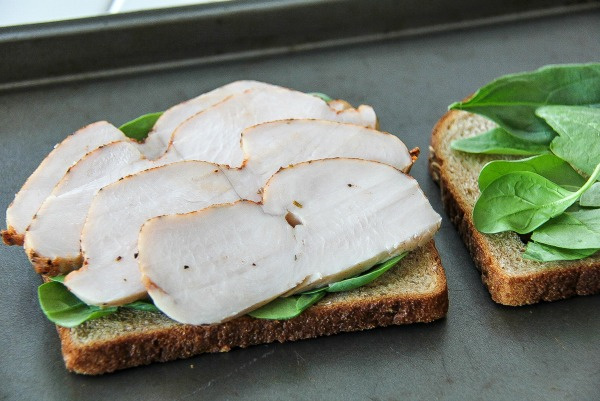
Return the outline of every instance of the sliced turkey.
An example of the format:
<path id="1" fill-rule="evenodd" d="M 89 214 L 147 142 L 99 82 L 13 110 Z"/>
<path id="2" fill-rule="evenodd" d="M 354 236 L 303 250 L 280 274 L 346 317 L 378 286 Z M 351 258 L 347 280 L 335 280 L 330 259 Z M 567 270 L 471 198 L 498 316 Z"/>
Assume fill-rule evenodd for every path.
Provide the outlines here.
<path id="1" fill-rule="evenodd" d="M 178 126 L 187 119 L 232 95 L 244 92 L 249 89 L 273 88 L 277 88 L 277 86 L 265 83 L 248 80 L 237 81 L 223 86 L 174 106 L 165 111 L 157 121 L 144 142 L 139 145 L 140 151 L 149 159 L 155 159 L 159 157 L 166 151 L 173 133 Z"/>
<path id="2" fill-rule="evenodd" d="M 118 129 L 106 122 L 99 122 L 86 126 L 68 137 L 59 144 L 55 148 L 32 174 L 18 193 L 8 209 L 6 219 L 7 229 L 2 234 L 5 243 L 22 245 L 24 240 L 24 233 L 42 204 L 62 178 L 70 167 L 88 153 L 103 145 L 116 141 L 122 141 L 134 144 L 148 159 L 155 159 L 165 153 L 173 132 L 177 126 L 187 119 L 211 106 L 220 102 L 232 95 L 241 93 L 251 88 L 279 88 L 276 86 L 255 81 L 237 81 L 224 86 L 168 109 L 159 119 L 143 144 L 139 143 L 128 138 Z"/>
<path id="3" fill-rule="evenodd" d="M 158 164 L 144 158 L 135 145 L 121 141 L 103 146 L 88 154 L 72 167 L 42 204 L 26 232 L 24 246 L 27 254 L 35 269 L 40 273 L 60 274 L 68 272 L 81 266 L 80 242 L 81 231 L 92 199 L 99 189 L 128 175 L 153 167 Z"/>
<path id="4" fill-rule="evenodd" d="M 54 148 L 27 180 L 15 197 L 6 212 L 6 220 L 7 230 L 3 232 L 4 242 L 10 245 L 14 244 L 22 245 L 25 231 L 42 203 L 71 166 L 84 156 L 85 154 L 98 147 L 114 141 L 127 139 L 120 130 L 106 122 L 100 121 L 89 125 L 70 135 Z"/>
<path id="5" fill-rule="evenodd" d="M 306 161 L 336 157 L 357 158 L 385 163 L 405 172 L 412 166 L 413 160 L 407 148 L 401 140 L 393 135 L 357 125 L 321 120 L 287 120 L 266 123 L 248 128 L 242 134 L 242 146 L 245 157 L 242 168 L 225 171 L 230 181 L 241 198 L 257 201 L 261 201 L 260 190 L 270 177 L 282 167 Z"/>
<path id="6" fill-rule="evenodd" d="M 248 201 L 241 201 L 234 204 L 213 206 L 191 214 L 162 216 L 151 220 L 143 226 L 139 240 L 140 264 L 146 286 L 156 305 L 169 316 L 177 321 L 196 324 L 212 323 L 241 314 L 265 303 L 299 284 L 303 276 L 296 268 L 293 250 L 296 246 L 292 228 L 282 217 L 266 215 L 259 204 Z"/>
<path id="7" fill-rule="evenodd" d="M 96 196 L 91 204 L 81 238 L 81 246 L 84 257 L 83 267 L 79 270 L 71 273 L 65 278 L 65 284 L 77 297 L 90 304 L 103 305 L 122 304 L 145 296 L 146 291 L 142 283 L 136 259 L 137 255 L 137 239 L 140 228 L 144 222 L 150 218 L 165 214 L 184 213 L 204 208 L 215 204 L 233 202 L 239 199 L 218 166 L 210 163 L 191 161 L 185 161 L 147 170 L 127 177 L 103 188 Z M 165 237 L 166 242 L 171 242 L 174 238 Z"/>
<path id="8" fill-rule="evenodd" d="M 303 252 L 297 257 L 308 273 L 312 266 L 318 266 L 295 291 L 302 291 L 353 275 L 375 264 L 416 248 L 428 242 L 439 228 L 442 219 L 432 208 L 415 179 L 386 164 L 356 159 L 344 159 L 340 158 L 297 164 L 274 175 L 264 188 L 263 207 L 267 214 L 284 216 L 295 225 L 295 239 L 303 245 Z"/>
<path id="9" fill-rule="evenodd" d="M 359 156 L 388 162 L 399 168 L 408 169 L 413 162 L 407 149 L 399 139 L 391 135 L 355 125 L 316 120 L 291 120 L 260 125 L 247 130 L 244 137 L 246 151 L 248 158 L 243 169 L 231 171 L 227 169 L 223 169 L 237 194 L 242 198 L 253 195 L 261 199 L 256 193 L 280 167 L 311 159 L 317 159 L 329 156 Z M 86 162 L 82 161 L 83 166 L 77 165 L 77 178 L 71 177 L 71 182 L 79 180 L 68 188 L 73 190 L 61 196 L 51 197 L 32 225 L 27 235 L 28 254 L 35 256 L 31 258 L 38 269 L 47 269 L 51 266 L 59 268 L 60 272 L 66 272 L 80 266 L 82 260 L 79 254 L 79 239 L 87 211 L 97 190 L 101 187 L 108 184 L 107 180 L 120 178 L 121 172 L 107 175 L 101 175 L 91 183 L 86 182 L 86 176 L 103 169 L 96 167 L 96 157 Z M 136 167 L 126 170 L 131 172 L 140 171 L 152 162 L 137 160 L 134 154 L 129 157 L 118 154 L 115 162 L 105 161 L 101 163 L 113 168 L 135 162 Z M 69 212 L 69 227 L 65 225 L 64 219 L 57 218 L 61 210 L 67 210 L 70 203 L 81 205 Z M 106 201 L 111 202 L 109 206 L 101 206 L 107 210 L 111 207 L 118 208 L 113 199 L 102 196 L 94 201 L 95 208 L 100 208 L 101 202 Z M 53 234 L 61 224 L 64 235 L 55 238 Z M 89 215 L 87 224 L 96 217 Z M 103 149 L 95 153 L 107 152 L 111 149 Z M 34 255 L 35 243 L 39 245 Z M 51 255 L 50 260 L 41 256 Z M 137 293 L 132 293 L 129 298 L 137 296 Z M 172 213 L 166 209 L 162 214 Z M 294 143 L 294 147 L 289 147 L 289 143 Z M 285 152 L 288 147 L 291 151 Z M 107 222 L 101 224 L 111 225 Z M 86 234 L 87 238 L 93 238 Z"/>
<path id="10" fill-rule="evenodd" d="M 225 206 L 215 206 L 185 215 L 154 218 L 145 223 L 139 235 L 139 264 L 145 286 L 157 306 L 170 317 L 183 323 L 206 324 L 221 322 L 242 314 L 280 295 L 321 285 L 353 275 L 373 265 L 428 242 L 440 225 L 440 216 L 434 212 L 414 179 L 385 164 L 355 159 L 331 159 L 303 163 L 283 169 L 273 176 L 264 190 L 262 208 L 248 200 Z"/>
<path id="11" fill-rule="evenodd" d="M 376 123 L 371 108 L 364 106 L 358 109 L 333 110 L 321 99 L 295 91 L 267 85 L 263 88 L 250 89 L 243 93 L 235 95 L 189 119 L 176 130 L 174 136 L 184 137 L 186 145 L 171 146 L 163 156 L 153 161 L 147 161 L 135 145 L 127 145 L 127 157 L 119 156 L 122 148 L 115 143 L 93 151 L 93 160 L 82 160 L 71 170 L 78 170 L 77 174 L 70 178 L 69 194 L 64 194 L 65 190 L 59 190 L 46 200 L 31 227 L 27 232 L 25 242 L 26 251 L 38 272 L 54 274 L 67 272 L 80 265 L 82 259 L 77 252 L 81 232 L 87 210 L 95 193 L 102 187 L 128 174 L 182 160 L 201 160 L 211 162 L 219 161 L 229 165 L 236 165 L 238 156 L 242 154 L 240 139 L 242 130 L 258 120 L 275 116 L 293 117 L 307 115 L 312 118 L 326 116 L 339 120 L 364 118 L 364 123 Z M 69 210 L 69 220 L 61 219 L 55 214 L 70 208 L 69 203 L 78 205 Z M 276 106 L 294 101 L 303 107 Z M 197 132 L 190 131 L 190 121 L 197 128 Z M 55 236 L 56 232 L 62 232 L 61 237 Z"/>
<path id="12" fill-rule="evenodd" d="M 265 122 L 286 119 L 319 119 L 350 123 L 374 128 L 377 122 L 373 109 L 368 106 L 360 106 L 356 109 L 350 108 L 339 110 L 330 106 L 323 100 L 314 96 L 284 88 L 249 89 L 242 94 L 235 95 L 203 112 L 192 117 L 179 126 L 173 135 L 170 146 L 176 150 L 184 159 L 197 159 L 237 167 L 241 166 L 244 158 L 240 144 L 241 134 L 245 128 Z"/>

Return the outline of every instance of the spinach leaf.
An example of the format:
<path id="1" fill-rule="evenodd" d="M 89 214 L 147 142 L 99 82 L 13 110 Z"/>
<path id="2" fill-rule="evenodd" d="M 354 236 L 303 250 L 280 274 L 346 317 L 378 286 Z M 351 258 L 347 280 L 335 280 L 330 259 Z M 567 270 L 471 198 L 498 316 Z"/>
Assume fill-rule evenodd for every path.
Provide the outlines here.
<path id="1" fill-rule="evenodd" d="M 156 312 L 160 312 L 160 310 L 151 301 L 147 300 L 139 300 L 122 306 L 125 308 L 133 309 L 137 310 L 146 311 Z"/>
<path id="2" fill-rule="evenodd" d="M 588 105 L 600 103 L 600 62 L 590 64 L 546 66 L 536 71 L 507 75 L 493 81 L 478 90 L 472 97 L 465 101 L 452 104 L 449 108 L 468 111 L 485 116 L 495 122 L 509 133 L 524 140 L 547 145 L 556 135 L 552 129 L 540 118 L 535 115 L 535 110 L 539 107 L 549 105 Z"/>
<path id="3" fill-rule="evenodd" d="M 481 192 L 494 181 L 502 176 L 512 172 L 529 171 L 540 175 L 566 189 L 579 188 L 585 183 L 585 179 L 571 167 L 571 165 L 553 154 L 550 153 L 519 160 L 497 160 L 490 162 L 483 167 L 480 173 L 478 181 Z"/>
<path id="4" fill-rule="evenodd" d="M 575 212 L 566 212 L 552 219 L 534 231 L 531 238 L 535 242 L 562 248 L 577 249 L 581 249 L 600 248 L 600 209 L 593 209 L 591 210 L 583 210 Z"/>
<path id="5" fill-rule="evenodd" d="M 473 212 L 474 223 L 477 229 L 484 233 L 495 233 L 505 231 L 514 231 L 520 234 L 529 233 L 550 219 L 562 213 L 580 197 L 594 182 L 600 174 L 600 164 L 598 164 L 589 180 L 576 192 L 571 192 L 548 180 L 540 175 L 527 171 L 506 174 L 489 184 L 476 202 Z"/>
<path id="6" fill-rule="evenodd" d="M 343 280 L 330 284 L 323 289 L 327 292 L 338 292 L 349 291 L 365 285 L 373 281 L 398 263 L 408 253 L 404 253 L 378 265 L 366 272 L 356 277 Z"/>
<path id="7" fill-rule="evenodd" d="M 338 282 L 329 284 L 328 286 L 304 292 L 293 296 L 277 298 L 264 306 L 248 313 L 252 317 L 264 319 L 276 319 L 278 320 L 289 319 L 297 316 L 307 308 L 315 303 L 323 297 L 329 292 L 336 292 L 349 291 L 365 285 L 373 281 L 398 263 L 407 254 L 406 252 L 375 266 L 371 269 L 353 278 L 342 280 Z"/>
<path id="8" fill-rule="evenodd" d="M 143 115 L 133 120 L 126 123 L 118 128 L 127 136 L 138 141 L 144 140 L 158 119 L 164 112 L 158 112 Z"/>
<path id="9" fill-rule="evenodd" d="M 63 283 L 66 276 L 67 275 L 59 275 L 57 276 L 53 276 L 48 278 L 52 281 L 55 282 Z"/>
<path id="10" fill-rule="evenodd" d="M 541 262 L 577 260 L 588 257 L 600 250 L 600 249 L 570 249 L 550 246 L 533 242 L 529 242 L 523 255 L 523 259 L 527 259 Z"/>
<path id="11" fill-rule="evenodd" d="M 248 313 L 249 316 L 260 319 L 281 320 L 291 319 L 301 314 L 302 312 L 325 296 L 325 292 L 319 292 L 317 293 L 276 298 L 276 299 L 263 306 Z"/>
<path id="12" fill-rule="evenodd" d="M 38 286 L 38 296 L 40 304 L 42 310 L 49 320 L 60 326 L 71 328 L 77 326 L 85 321 L 105 316 L 113 313 L 117 311 L 118 307 L 112 307 L 102 308 L 85 304 L 74 295 L 62 284 L 56 281 L 51 281 Z"/>
<path id="13" fill-rule="evenodd" d="M 327 95 L 323 93 L 315 92 L 311 92 L 313 93 L 308 93 L 308 94 L 319 98 L 328 103 L 332 101 L 333 101 L 333 99 Z"/>
<path id="14" fill-rule="evenodd" d="M 468 153 L 481 154 L 527 155 L 536 155 L 548 152 L 549 150 L 548 146 L 543 144 L 538 144 L 523 140 L 510 134 L 503 129 L 498 127 L 476 136 L 462 139 L 455 140 L 450 144 L 452 149 Z"/>
<path id="15" fill-rule="evenodd" d="M 301 293 L 302 294 L 313 294 L 323 292 L 338 292 L 349 291 L 360 287 L 372 282 L 396 264 L 408 254 L 405 252 L 395 257 L 372 267 L 368 270 L 354 277 L 346 279 L 333 283 L 328 284 L 327 286 L 311 290 Z"/>
<path id="16" fill-rule="evenodd" d="M 325 296 L 325 293 L 319 293 L 315 294 L 298 294 L 297 299 L 296 307 L 299 311 L 299 314 L 317 302 Z"/>
<path id="17" fill-rule="evenodd" d="M 60 326 L 71 328 L 77 326 L 86 321 L 102 317 L 116 312 L 119 308 L 114 306 L 102 308 L 94 305 L 88 305 L 73 295 L 63 283 L 65 275 L 50 278 L 52 281 L 43 284 L 38 287 L 38 298 L 42 310 L 49 320 Z M 159 309 L 150 301 L 144 300 L 140 300 L 125 305 L 122 307 L 133 309 L 148 311 L 159 312 Z"/>
<path id="18" fill-rule="evenodd" d="M 580 206 L 587 207 L 600 207 L 600 182 L 597 182 L 590 187 L 581 197 L 579 201 Z"/>
<path id="19" fill-rule="evenodd" d="M 600 159 L 600 109 L 587 107 L 563 106 L 550 106 L 537 109 L 537 114 L 545 120 L 559 134 L 552 142 L 550 146 L 552 151 L 558 156 L 586 174 L 591 174 Z"/>

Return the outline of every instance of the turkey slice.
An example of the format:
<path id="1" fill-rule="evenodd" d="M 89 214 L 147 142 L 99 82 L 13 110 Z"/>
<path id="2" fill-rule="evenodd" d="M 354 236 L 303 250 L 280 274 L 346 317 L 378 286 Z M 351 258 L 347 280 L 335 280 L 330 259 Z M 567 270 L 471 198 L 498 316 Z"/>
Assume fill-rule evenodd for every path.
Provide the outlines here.
<path id="1" fill-rule="evenodd" d="M 103 187 L 128 175 L 156 166 L 158 164 L 144 158 L 135 145 L 122 141 L 103 146 L 88 154 L 72 167 L 42 204 L 27 230 L 25 234 L 24 246 L 27 254 L 35 269 L 40 273 L 60 274 L 68 272 L 81 266 L 80 243 L 81 233 L 89 207 L 95 194 Z"/>
<path id="2" fill-rule="evenodd" d="M 285 216 L 294 226 L 296 240 L 303 244 L 302 253 L 296 256 L 308 274 L 312 266 L 316 266 L 297 291 L 302 291 L 327 284 L 358 273 L 376 264 L 423 245 L 431 239 L 441 224 L 441 217 L 434 211 L 415 179 L 386 164 L 356 159 L 344 159 L 340 158 L 303 163 L 282 170 L 271 178 L 264 189 L 263 202 L 265 212 L 272 215 Z"/>
<path id="3" fill-rule="evenodd" d="M 70 167 L 90 151 L 100 146 L 114 141 L 127 139 L 121 131 L 107 122 L 102 121 L 88 125 L 72 134 L 55 146 L 54 150 L 45 158 L 27 180 L 15 197 L 6 212 L 6 220 L 7 230 L 3 232 L 3 238 L 6 244 L 22 245 L 25 231 L 44 200 L 51 192 Z"/>
<path id="4" fill-rule="evenodd" d="M 356 159 L 330 159 L 303 163 L 283 169 L 274 175 L 265 188 L 262 209 L 248 200 L 233 205 L 213 207 L 181 216 L 165 216 L 149 220 L 142 228 L 138 240 L 139 264 L 145 286 L 157 306 L 170 317 L 183 323 L 198 324 L 211 324 L 231 319 L 267 302 L 280 295 L 313 287 L 354 275 L 376 264 L 428 242 L 440 225 L 440 216 L 434 212 L 415 180 L 389 165 Z"/>
<path id="5" fill-rule="evenodd" d="M 147 170 L 127 177 L 101 189 L 95 197 L 90 207 L 81 236 L 81 247 L 84 258 L 83 266 L 80 270 L 72 272 L 65 278 L 65 285 L 78 297 L 88 304 L 104 305 L 123 304 L 146 296 L 146 291 L 142 283 L 136 259 L 138 234 L 143 223 L 150 218 L 164 214 L 184 213 L 204 208 L 214 204 L 233 202 L 239 199 L 218 166 L 210 163 L 191 161 L 185 161 Z M 182 245 L 173 243 L 176 238 L 164 238 L 175 247 Z"/>
<path id="6" fill-rule="evenodd" d="M 357 125 L 321 120 L 288 120 L 265 123 L 246 129 L 242 134 L 242 146 L 245 157 L 243 168 L 225 171 L 236 191 L 241 198 L 257 201 L 261 201 L 260 190 L 270 177 L 282 167 L 306 161 L 336 157 L 357 158 L 385 163 L 405 172 L 409 170 L 413 162 L 412 156 L 402 141 L 393 135 Z"/>
<path id="7" fill-rule="evenodd" d="M 244 313 L 265 303 L 299 284 L 303 277 L 295 268 L 294 255 L 295 242 L 292 228 L 282 217 L 266 215 L 259 204 L 248 201 L 241 201 L 234 204 L 213 206 L 200 211 L 184 215 L 170 215 L 152 219 L 143 226 L 138 243 L 140 253 L 139 260 L 145 286 L 157 306 L 170 317 L 180 322 L 199 324 L 218 322 Z"/>
<path id="8" fill-rule="evenodd" d="M 237 81 L 223 86 L 174 106 L 165 111 L 157 121 L 144 142 L 139 145 L 140 151 L 149 159 L 155 159 L 162 155 L 166 151 L 173 133 L 178 126 L 187 119 L 232 95 L 244 92 L 249 89 L 277 88 L 277 86 L 265 83 L 248 80 L 243 81 Z"/>
<path id="9" fill-rule="evenodd" d="M 245 128 L 265 122 L 286 119 L 319 119 L 350 123 L 375 128 L 377 121 L 373 109 L 369 106 L 339 110 L 329 105 L 323 100 L 312 95 L 284 88 L 265 88 L 263 89 L 251 89 L 241 94 L 235 95 L 187 120 L 177 128 L 171 140 L 170 148 L 174 148 L 184 159 L 197 159 L 237 167 L 241 166 L 244 158 L 240 144 L 241 134 Z"/>

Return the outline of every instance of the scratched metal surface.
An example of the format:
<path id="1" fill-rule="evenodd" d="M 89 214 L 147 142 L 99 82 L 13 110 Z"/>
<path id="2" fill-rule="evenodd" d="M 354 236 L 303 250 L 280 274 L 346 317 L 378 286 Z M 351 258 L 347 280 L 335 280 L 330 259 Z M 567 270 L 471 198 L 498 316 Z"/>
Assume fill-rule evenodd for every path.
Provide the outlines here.
<path id="1" fill-rule="evenodd" d="M 285 344 L 273 344 L 132 369 L 98 377 L 77 376 L 64 370 L 55 329 L 42 315 L 35 300 L 38 282 L 21 248 L 0 247 L 0 271 L 3 287 L 0 296 L 0 400 L 127 400 L 246 399 L 282 400 L 349 399 L 392 400 L 396 399 L 577 400 L 598 399 L 600 392 L 600 296 L 590 296 L 520 308 L 503 307 L 492 303 L 467 252 L 446 218 L 436 240 L 448 277 L 450 304 L 448 317 L 433 324 L 383 328 Z M 79 127 L 101 118 L 119 124 L 146 112 L 156 111 L 232 80 L 249 78 L 268 81 L 306 91 L 320 91 L 354 102 L 372 104 L 378 113 L 382 129 L 398 134 L 411 147 L 427 148 L 430 130 L 450 102 L 461 98 L 500 74 L 532 69 L 551 63 L 597 61 L 600 50 L 600 15 L 598 11 L 401 39 L 261 58 L 135 76 L 83 82 L 0 94 L 0 210 L 5 208 L 18 188 L 56 142 Z M 426 173 L 426 150 L 413 171 L 435 208 L 443 214 L 438 190 Z"/>

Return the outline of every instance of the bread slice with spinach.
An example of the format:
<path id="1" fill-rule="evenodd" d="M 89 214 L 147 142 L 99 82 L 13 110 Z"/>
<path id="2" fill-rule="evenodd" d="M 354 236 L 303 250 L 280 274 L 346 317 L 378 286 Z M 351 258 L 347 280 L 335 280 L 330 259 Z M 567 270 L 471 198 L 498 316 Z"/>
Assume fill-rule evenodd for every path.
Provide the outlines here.
<path id="1" fill-rule="evenodd" d="M 448 313 L 448 294 L 445 275 L 432 238 L 442 219 L 434 212 L 415 181 L 400 170 L 408 171 L 418 152 L 381 143 L 373 135 L 383 134 L 370 129 L 367 143 L 357 147 L 356 126 L 347 125 L 338 141 L 345 146 L 350 138 L 352 153 L 338 151 L 329 143 L 318 143 L 328 153 L 316 152 L 317 144 L 310 140 L 310 158 L 298 159 L 299 155 L 270 167 L 255 153 L 248 152 L 245 164 L 259 162 L 269 184 L 246 191 L 256 202 L 241 200 L 227 204 L 211 195 L 207 198 L 219 204 L 206 209 L 193 200 L 195 207 L 202 210 L 186 215 L 172 215 L 183 211 L 168 209 L 172 196 L 158 202 L 159 211 L 148 216 L 140 211 L 139 193 L 149 195 L 149 189 L 135 190 L 131 180 L 140 179 L 156 192 L 157 178 L 146 174 L 161 173 L 167 187 L 173 183 L 172 175 L 157 167 L 102 187 L 102 195 L 115 186 L 125 188 L 135 199 L 124 201 L 127 196 L 107 196 L 119 204 L 106 206 L 107 211 L 124 209 L 142 219 L 135 224 L 130 221 L 124 224 L 132 230 L 132 242 L 125 241 L 122 230 L 106 237 L 111 244 L 117 239 L 127 250 L 107 259 L 111 266 L 121 266 L 116 276 L 102 268 L 102 278 L 143 285 L 136 297 L 121 296 L 116 302 L 85 297 L 69 277 L 89 273 L 90 263 L 68 276 L 48 276 L 38 290 L 40 305 L 47 318 L 58 326 L 66 368 L 84 374 L 101 374 L 139 365 L 185 358 L 205 352 L 221 352 L 256 344 L 290 341 L 383 326 L 435 321 Z M 268 131 L 277 127 L 276 136 L 291 130 L 297 143 L 299 132 L 315 134 L 316 124 L 333 140 L 332 124 L 313 121 L 290 120 L 270 123 L 262 127 Z M 362 160 L 368 148 L 376 148 L 375 161 L 382 155 L 404 156 L 405 163 L 400 166 Z M 152 124 L 143 117 L 126 124 L 142 137 Z M 94 278 L 84 286 L 86 290 L 112 289 L 106 293 L 111 297 L 120 292 Z M 123 277 L 124 254 L 130 255 L 134 273 L 144 272 L 144 277 Z M 318 95 L 337 114 L 349 107 L 346 103 Z M 199 166 L 187 164 L 195 178 L 183 186 L 197 189 Z M 235 180 L 234 172 L 228 170 L 228 182 L 210 188 L 230 190 Z M 160 227 L 168 219 L 172 232 L 190 239 L 175 240 Z M 281 159 L 281 152 L 269 137 L 257 150 L 275 149 Z M 207 171 L 212 176 L 223 172 L 224 166 L 211 165 Z M 93 206 L 85 219 L 105 228 L 93 214 Z M 324 217 L 330 216 L 350 220 L 343 226 L 337 218 L 332 226 Z M 149 238 L 137 233 L 145 220 Z M 378 138 L 398 142 L 397 138 L 385 133 Z M 175 263 L 181 253 L 189 253 L 189 258 Z M 162 281 L 176 278 L 172 289 Z M 102 235 L 94 234 L 91 243 L 98 242 Z M 252 136 L 246 136 L 245 145 L 252 144 Z M 115 245 L 102 246 L 101 254 Z M 164 167 L 178 169 L 178 162 Z M 146 289 L 153 300 L 143 298 Z M 146 218 L 161 215 L 150 223 Z M 167 249 L 151 255 L 159 247 Z M 175 246 L 182 248 L 168 255 Z M 172 267 L 178 272 L 165 274 Z M 200 239 L 195 247 L 190 241 Z"/>
<path id="2" fill-rule="evenodd" d="M 596 181 L 600 172 L 600 144 L 597 140 L 600 111 L 596 106 L 600 101 L 600 64 L 584 64 L 546 67 L 536 71 L 505 76 L 489 83 L 467 100 L 450 105 L 452 110 L 442 117 L 433 129 L 429 161 L 430 174 L 440 187 L 443 205 L 467 246 L 494 300 L 505 305 L 523 305 L 600 292 L 600 207 L 598 195 L 600 186 Z"/>
<path id="3" fill-rule="evenodd" d="M 371 283 L 350 291 L 328 294 L 296 317 L 289 319 L 259 319 L 245 315 L 224 323 L 209 325 L 188 325 L 175 322 L 160 312 L 120 307 L 117 312 L 97 319 L 89 320 L 73 328 L 57 327 L 62 345 L 62 351 L 67 369 L 78 373 L 96 375 L 136 366 L 179 359 L 210 352 L 225 352 L 233 349 L 274 342 L 285 342 L 394 325 L 431 322 L 445 316 L 448 309 L 448 297 L 446 277 L 435 245 L 433 241 L 411 252 L 395 266 Z"/>
<path id="4" fill-rule="evenodd" d="M 479 173 L 485 164 L 500 157 L 492 155 L 469 154 L 453 150 L 450 145 L 455 139 L 471 137 L 485 132 L 494 126 L 488 119 L 466 112 L 453 110 L 448 113 L 436 124 L 432 135 L 429 160 L 430 174 L 440 187 L 442 200 L 446 212 L 458 231 L 470 252 L 477 267 L 480 271 L 482 280 L 490 292 L 493 300 L 502 304 L 515 306 L 536 303 L 542 301 L 553 301 L 578 295 L 588 295 L 600 293 L 600 254 L 576 261 L 539 262 L 522 258 L 527 245 L 516 232 L 505 232 L 493 234 L 483 234 L 474 227 L 472 212 L 480 193 L 478 186 Z"/>

